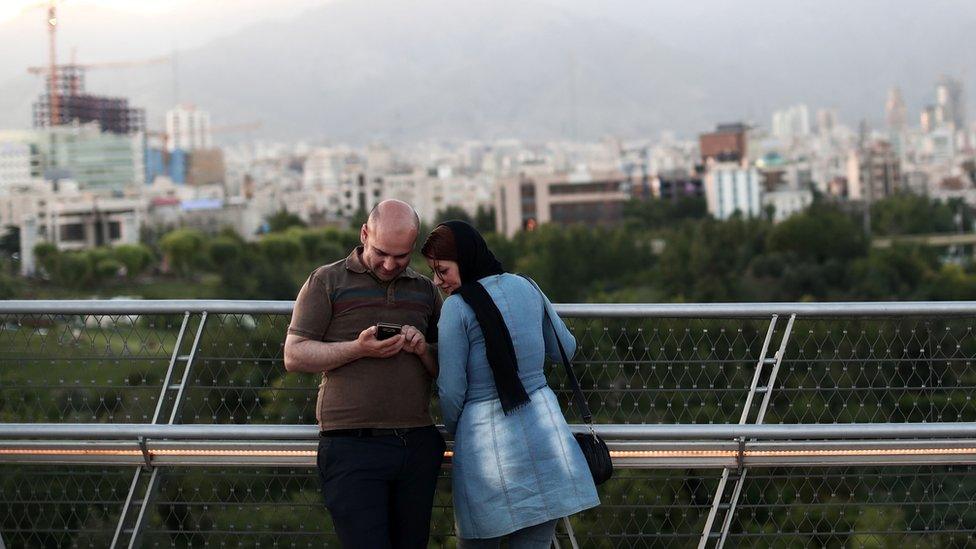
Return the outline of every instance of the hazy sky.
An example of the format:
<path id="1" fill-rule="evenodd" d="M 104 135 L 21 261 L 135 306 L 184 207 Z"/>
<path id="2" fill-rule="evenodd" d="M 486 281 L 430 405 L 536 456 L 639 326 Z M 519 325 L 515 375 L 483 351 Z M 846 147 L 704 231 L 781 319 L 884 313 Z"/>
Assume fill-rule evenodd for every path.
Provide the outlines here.
<path id="1" fill-rule="evenodd" d="M 176 9 L 185 7 L 193 3 L 193 0 L 75 0 L 70 2 L 71 6 L 105 7 L 124 12 L 142 14 L 157 14 L 172 11 Z M 41 11 L 46 3 L 35 0 L 4 0 L 0 5 L 0 22 L 13 19 L 22 14 L 28 14 L 35 9 Z"/>
<path id="2" fill-rule="evenodd" d="M 59 60 L 66 61 L 76 52 L 78 62 L 95 62 L 145 58 L 202 46 L 217 38 L 235 33 L 250 25 L 271 20 L 293 18 L 310 7 L 327 4 L 330 0 L 59 0 L 58 52 Z M 47 2 L 35 0 L 0 0 L 0 52 L 0 87 L 9 79 L 22 76 L 27 66 L 45 63 L 48 55 L 45 6 Z"/>

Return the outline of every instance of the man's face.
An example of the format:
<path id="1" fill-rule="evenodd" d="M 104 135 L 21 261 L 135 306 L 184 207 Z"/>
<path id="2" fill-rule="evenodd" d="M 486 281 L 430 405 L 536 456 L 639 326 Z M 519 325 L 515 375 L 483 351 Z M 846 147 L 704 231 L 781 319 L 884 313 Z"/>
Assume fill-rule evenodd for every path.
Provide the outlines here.
<path id="1" fill-rule="evenodd" d="M 384 228 L 381 222 L 371 230 L 364 224 L 361 230 L 361 241 L 363 245 L 362 262 L 377 278 L 383 281 L 393 280 L 407 268 L 410 262 L 410 258 L 416 239 L 417 233 L 416 229 L 406 230 L 392 230 Z"/>

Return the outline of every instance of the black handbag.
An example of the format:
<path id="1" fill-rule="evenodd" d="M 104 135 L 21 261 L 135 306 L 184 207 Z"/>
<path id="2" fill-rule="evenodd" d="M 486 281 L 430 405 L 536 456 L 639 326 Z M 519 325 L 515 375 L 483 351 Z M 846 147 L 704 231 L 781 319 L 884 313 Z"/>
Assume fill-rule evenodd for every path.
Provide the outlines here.
<path id="1" fill-rule="evenodd" d="M 600 486 L 613 476 L 613 466 L 609 450 L 605 442 L 595 431 L 592 424 L 592 416 L 571 363 L 562 344 L 552 318 L 549 314 L 548 308 L 544 306 L 545 315 L 553 331 L 567 376 L 573 390 L 575 403 L 580 412 L 582 419 L 589 429 L 589 433 L 574 433 L 574 437 L 578 444 L 586 461 L 595 484 Z M 523 275 L 528 280 L 542 293 L 541 289 L 532 279 Z M 543 294 L 543 304 L 545 299 Z"/>

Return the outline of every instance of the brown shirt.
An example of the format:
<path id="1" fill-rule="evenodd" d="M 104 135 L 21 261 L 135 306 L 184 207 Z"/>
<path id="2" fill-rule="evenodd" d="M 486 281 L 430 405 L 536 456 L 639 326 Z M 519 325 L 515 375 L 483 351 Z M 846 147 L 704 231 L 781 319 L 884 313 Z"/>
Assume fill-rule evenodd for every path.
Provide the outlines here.
<path id="1" fill-rule="evenodd" d="M 363 330 L 379 322 L 414 326 L 426 335 L 427 343 L 435 343 L 442 299 L 430 279 L 408 268 L 395 279 L 388 282 L 379 281 L 361 262 L 362 247 L 357 247 L 346 259 L 320 267 L 312 272 L 297 297 L 288 333 L 323 342 L 354 341 Z M 324 374 L 319 388 L 316 414 L 321 429 L 419 427 L 433 424 L 429 409 L 432 379 L 417 355 L 403 351 L 390 358 L 365 358 L 354 361 Z"/>

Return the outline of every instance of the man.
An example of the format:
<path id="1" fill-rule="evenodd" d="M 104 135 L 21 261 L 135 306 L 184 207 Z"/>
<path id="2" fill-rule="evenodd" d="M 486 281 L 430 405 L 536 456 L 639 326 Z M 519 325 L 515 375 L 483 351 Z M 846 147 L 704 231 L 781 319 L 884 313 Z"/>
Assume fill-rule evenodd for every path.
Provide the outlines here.
<path id="1" fill-rule="evenodd" d="M 321 431 L 317 461 L 325 502 L 342 545 L 353 548 L 422 548 L 427 546 L 434 493 L 446 443 L 433 424 L 428 408 L 432 381 L 437 375 L 436 350 L 433 345 L 442 299 L 431 281 L 408 267 L 419 230 L 419 219 L 414 209 L 404 202 L 389 200 L 377 204 L 361 229 L 361 244 L 345 259 L 314 270 L 297 297 L 284 349 L 284 367 L 291 372 L 323 373 L 317 401 L 317 417 Z M 402 325 L 400 333 L 386 339 L 377 339 L 377 322 Z"/>

